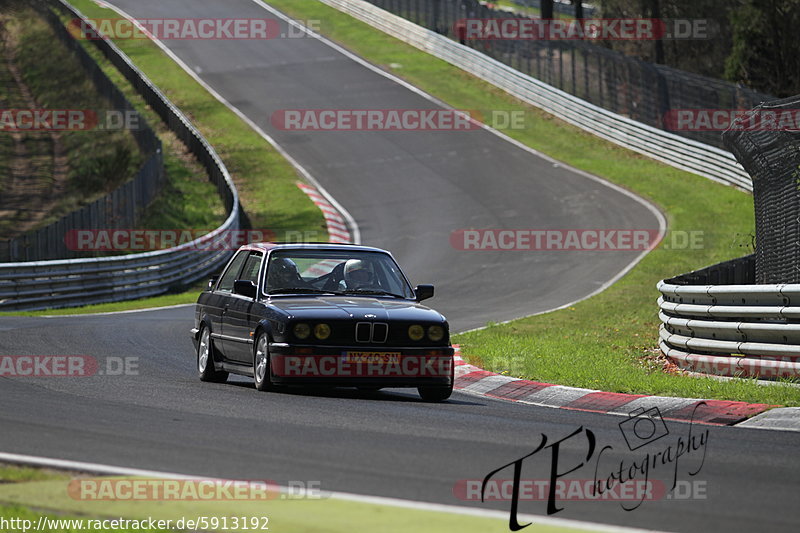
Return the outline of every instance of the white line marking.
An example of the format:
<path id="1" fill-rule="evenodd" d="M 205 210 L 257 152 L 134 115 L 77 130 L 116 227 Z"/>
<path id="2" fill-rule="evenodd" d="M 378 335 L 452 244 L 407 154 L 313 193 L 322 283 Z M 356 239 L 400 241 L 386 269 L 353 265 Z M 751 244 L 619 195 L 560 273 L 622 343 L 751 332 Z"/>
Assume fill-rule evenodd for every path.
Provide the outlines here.
<path id="1" fill-rule="evenodd" d="M 328 226 L 343 233 L 348 233 L 347 227 L 343 224 L 340 223 L 333 220 L 328 220 Z"/>
<path id="2" fill-rule="evenodd" d="M 800 407 L 783 407 L 773 409 L 759 414 L 736 425 L 738 427 L 743 427 L 753 429 L 758 429 L 800 432 Z"/>
<path id="3" fill-rule="evenodd" d="M 644 407 L 646 409 L 653 407 L 658 407 L 662 415 L 667 416 L 669 412 L 685 408 L 704 400 L 698 399 L 671 397 L 644 396 L 610 410 L 609 413 L 627 416 L 636 409 Z"/>
<path id="4" fill-rule="evenodd" d="M 115 475 L 170 479 L 195 479 L 212 480 L 213 478 L 115 466 L 93 463 L 0 452 L 0 461 L 18 464 L 30 465 L 106 475 Z M 324 495 L 338 500 L 426 511 L 508 520 L 508 511 L 490 510 L 443 504 L 438 504 L 393 498 L 331 491 L 323 491 Z M 529 521 L 539 524 L 592 531 L 618 531 L 634 533 L 645 532 L 655 532 L 655 530 L 645 530 L 620 526 L 526 514 L 518 514 L 519 521 Z M 283 492 L 289 492 L 289 487 L 278 487 Z"/>
<path id="5" fill-rule="evenodd" d="M 108 312 L 86 313 L 67 314 L 59 315 L 38 315 L 39 317 L 46 318 L 59 318 L 76 317 L 99 316 L 107 315 L 124 314 L 145 312 L 172 309 L 197 305 L 194 303 L 186 303 L 184 304 L 178 304 L 167 306 L 154 307 L 138 309 Z"/>
<path id="6" fill-rule="evenodd" d="M 150 39 L 167 55 L 174 61 L 188 74 L 221 103 L 233 112 L 257 133 L 274 147 L 305 179 L 316 187 L 319 191 L 341 214 L 346 220 L 352 231 L 352 239 L 354 244 L 360 244 L 360 230 L 354 218 L 350 214 L 317 180 L 313 175 L 309 172 L 267 133 L 239 109 L 226 100 L 221 94 L 200 78 L 198 74 L 157 38 L 153 37 Z M 112 4 L 106 3 L 109 8 L 115 11 L 123 17 L 133 21 L 140 30 L 145 31 L 141 24 L 133 17 L 119 7 Z"/>
<path id="7" fill-rule="evenodd" d="M 519 401 L 551 407 L 562 407 L 589 394 L 601 391 L 557 385 L 541 389 L 526 396 L 519 398 Z"/>
<path id="8" fill-rule="evenodd" d="M 466 386 L 458 390 L 465 392 L 469 392 L 481 394 L 485 394 L 487 392 L 495 389 L 512 381 L 516 381 L 519 379 L 495 374 L 490 376 L 485 377 Z"/>

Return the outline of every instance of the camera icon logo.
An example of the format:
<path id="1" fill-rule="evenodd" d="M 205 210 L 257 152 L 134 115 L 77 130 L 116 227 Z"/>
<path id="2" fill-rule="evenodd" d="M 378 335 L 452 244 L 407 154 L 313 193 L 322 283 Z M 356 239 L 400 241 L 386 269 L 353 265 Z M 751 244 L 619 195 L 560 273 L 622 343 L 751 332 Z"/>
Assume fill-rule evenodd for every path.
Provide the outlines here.
<path id="1" fill-rule="evenodd" d="M 619 424 L 620 429 L 630 450 L 632 451 L 657 440 L 668 434 L 669 432 L 658 408 L 654 407 L 647 410 L 642 407 L 629 413 L 629 418 Z"/>

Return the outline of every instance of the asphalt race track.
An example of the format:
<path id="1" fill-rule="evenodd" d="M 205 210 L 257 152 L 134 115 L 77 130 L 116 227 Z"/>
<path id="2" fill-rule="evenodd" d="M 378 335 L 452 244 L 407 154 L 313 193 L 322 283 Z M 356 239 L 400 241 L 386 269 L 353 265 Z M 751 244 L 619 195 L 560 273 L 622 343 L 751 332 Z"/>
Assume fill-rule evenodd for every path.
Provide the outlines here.
<path id="1" fill-rule="evenodd" d="M 508 509 L 508 503 L 463 502 L 453 496 L 458 480 L 481 480 L 490 472 L 535 450 L 544 432 L 550 442 L 564 438 L 582 426 L 596 433 L 597 448 L 589 464 L 570 477 L 592 480 L 599 448 L 608 444 L 615 448 L 601 457 L 599 479 L 605 479 L 623 460 L 626 465 L 688 437 L 689 424 L 667 421 L 670 434 L 631 453 L 619 429 L 620 417 L 515 404 L 456 393 L 446 404 L 423 404 L 413 390 L 363 394 L 348 389 L 321 395 L 293 393 L 259 393 L 243 378 L 233 378 L 237 384 L 205 384 L 196 380 L 186 327 L 192 316 L 191 306 L 174 309 L 117 315 L 49 319 L 45 318 L 3 317 L 0 335 L 0 353 L 23 355 L 81 354 L 96 357 L 103 372 L 118 367 L 118 358 L 137 358 L 139 376 L 101 375 L 78 378 L 2 378 L 1 384 L 0 447 L 2 451 L 181 473 L 247 479 L 320 481 L 323 489 L 434 502 Z M 671 485 L 674 471 L 683 484 L 700 481 L 708 497 L 704 500 L 644 502 L 638 510 L 626 513 L 617 502 L 566 501 L 557 516 L 659 529 L 693 531 L 795 531 L 798 518 L 795 488 L 800 469 L 796 458 L 798 433 L 710 426 L 704 463 L 699 452 L 682 456 L 677 466 L 657 464 L 649 476 Z M 565 442 L 558 459 L 562 472 L 586 458 L 588 440 L 581 434 Z M 546 451 L 524 462 L 523 479 L 549 479 L 550 451 Z M 522 502 L 520 512 L 545 514 L 546 502 Z M 695 435 L 706 427 L 694 426 Z M 688 476 L 702 465 L 696 477 Z"/>
<path id="2" fill-rule="evenodd" d="M 585 252 L 455 251 L 448 240 L 452 231 L 467 228 L 540 229 L 578 229 L 601 228 L 658 229 L 658 220 L 650 210 L 622 193 L 543 160 L 486 131 L 444 132 L 290 132 L 277 130 L 269 120 L 274 112 L 289 109 L 431 109 L 434 103 L 351 60 L 320 41 L 306 37 L 267 40 L 177 40 L 164 42 L 191 68 L 227 100 L 270 134 L 352 214 L 361 229 L 362 243 L 391 249 L 414 283 L 435 283 L 439 292 L 434 305 L 450 319 L 454 329 L 463 330 L 558 307 L 594 291 L 628 265 L 640 252 Z M 125 0 L 112 3 L 136 18 L 169 17 L 224 17 L 261 18 L 274 16 L 249 0 L 219 1 L 207 0 Z"/>
<path id="3" fill-rule="evenodd" d="M 84 355 L 96 358 L 103 374 L 73 379 L 0 378 L 0 451 L 172 472 L 233 478 L 320 481 L 323 489 L 485 508 L 508 509 L 508 502 L 460 501 L 453 493 L 460 480 L 482 480 L 489 472 L 534 451 L 545 434 L 550 444 L 583 428 L 560 447 L 559 469 L 565 471 L 587 459 L 587 429 L 593 432 L 597 445 L 586 465 L 567 477 L 593 481 L 601 447 L 608 445 L 598 466 L 598 479 L 673 445 L 689 438 L 690 425 L 668 421 L 669 434 L 631 452 L 620 431 L 621 417 L 522 405 L 457 393 L 446 404 L 423 404 L 413 390 L 366 393 L 344 390 L 315 395 L 295 392 L 257 393 L 246 379 L 235 378 L 225 385 L 198 382 L 188 330 L 192 325 L 192 307 L 112 315 L 54 318 L 0 318 L 0 355 Z M 459 133 L 288 133 L 270 129 L 269 113 L 287 108 L 431 108 L 433 104 L 311 39 L 280 39 L 272 41 L 174 41 L 166 44 L 227 99 L 269 132 L 341 202 L 360 224 L 363 243 L 390 248 L 415 282 L 435 282 L 439 294 L 432 302 L 460 330 L 559 306 L 593 291 L 621 271 L 637 253 L 458 252 L 449 246 L 450 231 L 463 228 L 658 228 L 658 221 L 646 207 L 617 191 L 538 158 L 482 130 Z M 794 531 L 800 517 L 796 494 L 798 433 L 696 425 L 690 430 L 696 439 L 708 428 L 705 445 L 667 464 L 659 462 L 650 468 L 649 479 L 696 485 L 693 500 L 657 499 L 627 513 L 618 502 L 561 501 L 559 517 L 666 530 L 699 531 Z M 117 0 L 113 3 L 137 17 L 266 17 L 265 12 L 252 2 Z M 523 479 L 549 479 L 551 448 L 525 461 Z M 547 502 L 523 502 L 519 512 L 545 514 Z M 127 376 L 109 372 L 121 359 L 137 366 Z"/>

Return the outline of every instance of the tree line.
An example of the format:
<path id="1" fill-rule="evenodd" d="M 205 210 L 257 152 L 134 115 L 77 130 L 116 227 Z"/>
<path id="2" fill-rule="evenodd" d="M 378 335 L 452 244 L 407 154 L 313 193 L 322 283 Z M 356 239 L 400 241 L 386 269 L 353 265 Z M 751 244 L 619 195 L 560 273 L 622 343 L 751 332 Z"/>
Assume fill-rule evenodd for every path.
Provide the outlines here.
<path id="1" fill-rule="evenodd" d="M 591 4 L 596 8 L 595 17 L 610 18 L 649 18 L 665 20 L 668 24 L 675 19 L 706 21 L 701 26 L 706 30 L 686 39 L 670 39 L 627 41 L 603 41 L 601 45 L 647 61 L 663 64 L 686 71 L 738 83 L 753 89 L 780 97 L 790 96 L 800 92 L 800 39 L 796 36 L 800 25 L 800 0 L 592 0 Z M 541 0 L 541 18 L 554 18 L 554 0 Z M 585 4 L 582 0 L 572 0 L 575 18 L 584 18 Z"/>

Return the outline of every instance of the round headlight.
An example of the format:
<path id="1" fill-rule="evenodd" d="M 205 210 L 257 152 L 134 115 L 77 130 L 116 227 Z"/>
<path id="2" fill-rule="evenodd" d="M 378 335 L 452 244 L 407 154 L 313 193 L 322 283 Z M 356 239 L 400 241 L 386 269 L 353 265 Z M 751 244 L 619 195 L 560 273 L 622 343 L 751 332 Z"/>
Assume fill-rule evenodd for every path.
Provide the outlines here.
<path id="1" fill-rule="evenodd" d="M 294 335 L 299 339 L 303 340 L 309 337 L 311 331 L 309 325 L 305 323 L 298 323 L 294 325 L 293 331 Z"/>
<path id="2" fill-rule="evenodd" d="M 316 338 L 320 340 L 324 340 L 328 338 L 331 333 L 331 329 L 329 325 L 324 323 L 319 323 L 314 328 L 314 334 Z"/>
<path id="3" fill-rule="evenodd" d="M 444 338 L 445 332 L 443 327 L 436 325 L 428 327 L 428 337 L 431 341 L 436 342 L 440 341 Z"/>
<path id="4" fill-rule="evenodd" d="M 411 340 L 416 341 L 421 340 L 424 336 L 424 328 L 420 325 L 411 325 L 408 329 L 408 335 Z"/>

